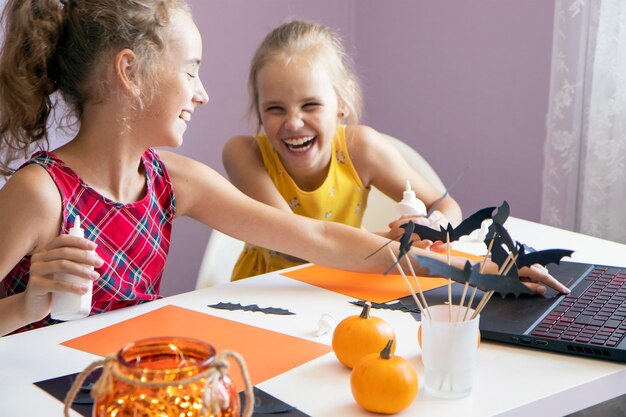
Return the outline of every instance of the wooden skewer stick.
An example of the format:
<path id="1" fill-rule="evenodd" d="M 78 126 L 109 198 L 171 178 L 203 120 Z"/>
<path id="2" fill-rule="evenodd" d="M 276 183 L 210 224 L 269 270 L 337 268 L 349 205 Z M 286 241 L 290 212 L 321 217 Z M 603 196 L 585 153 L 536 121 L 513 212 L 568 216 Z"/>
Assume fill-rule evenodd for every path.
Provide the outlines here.
<path id="1" fill-rule="evenodd" d="M 513 255 L 512 252 L 506 259 L 498 272 L 499 275 L 505 275 L 511 268 L 515 264 L 518 254 Z M 492 290 L 487 292 L 477 307 L 474 313 L 470 319 L 474 319 L 484 308 L 494 293 L 496 291 Z"/>
<path id="2" fill-rule="evenodd" d="M 463 291 L 461 297 L 459 305 L 459 309 L 457 311 L 456 321 L 458 322 L 459 320 L 460 313 L 464 303 L 468 288 L 469 284 L 469 282 L 465 282 Z"/>
<path id="3" fill-rule="evenodd" d="M 494 290 L 491 290 L 484 295 L 483 298 L 477 307 L 474 313 L 470 319 L 471 320 L 473 320 L 482 310 L 495 292 Z"/>
<path id="4" fill-rule="evenodd" d="M 394 261 L 397 268 L 404 279 L 406 283 L 410 290 L 410 294 L 411 294 L 417 306 L 420 311 L 420 313 L 424 318 L 424 309 L 420 302 L 416 296 L 414 290 L 409 281 L 405 273 L 397 259 L 391 248 L 392 247 L 388 247 L 390 255 Z"/>
<path id="5" fill-rule="evenodd" d="M 467 320 L 467 316 L 471 307 L 474 298 L 477 290 L 477 287 L 474 287 L 468 303 L 466 309 L 465 315 L 464 316 L 463 321 L 465 321 Z"/>
<path id="6" fill-rule="evenodd" d="M 410 260 L 407 256 L 405 256 L 406 262 L 408 266 L 412 276 L 413 277 L 420 295 L 423 307 L 425 307 L 425 309 L 430 319 L 432 319 L 428 304 L 425 297 L 424 293 L 421 288 L 421 286 L 417 277 L 415 273 L 414 269 Z"/>
<path id="7" fill-rule="evenodd" d="M 487 260 L 492 249 L 494 243 L 495 237 L 490 241 L 487 251 L 487 252 L 481 264 L 481 266 L 479 270 L 480 273 L 483 273 L 485 266 Z"/>
<path id="8" fill-rule="evenodd" d="M 501 266 L 497 273 L 498 275 L 502 275 L 506 267 L 507 267 L 513 256 L 513 255 L 514 254 L 510 253 L 505 260 Z"/>
<path id="9" fill-rule="evenodd" d="M 516 254 L 512 257 L 511 261 L 503 273 L 503 275 L 506 275 L 515 264 L 516 260 L 517 260 L 518 254 Z"/>
<path id="10" fill-rule="evenodd" d="M 451 292 L 452 280 L 451 278 L 448 278 L 448 297 L 449 317 L 449 321 L 452 321 L 452 316 L 451 318 L 452 312 L 452 296 Z M 447 262 L 449 266 L 451 262 L 450 245 L 450 241 L 449 232 L 446 232 L 447 255 Z"/>
<path id="11" fill-rule="evenodd" d="M 480 270 L 479 268 L 479 273 L 484 273 L 485 266 L 488 259 L 494 243 L 495 239 L 495 234 L 489 244 L 487 250 L 487 252 L 481 263 Z M 467 305 L 463 321 L 466 321 L 474 299 L 478 287 L 474 287 Z"/>

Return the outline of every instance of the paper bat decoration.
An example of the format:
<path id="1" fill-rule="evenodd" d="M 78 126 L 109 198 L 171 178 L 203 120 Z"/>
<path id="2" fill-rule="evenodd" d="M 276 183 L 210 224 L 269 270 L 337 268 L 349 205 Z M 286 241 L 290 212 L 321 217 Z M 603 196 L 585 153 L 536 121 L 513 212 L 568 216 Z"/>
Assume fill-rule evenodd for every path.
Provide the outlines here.
<path id="1" fill-rule="evenodd" d="M 494 243 L 491 250 L 491 260 L 501 267 L 510 254 L 517 255 L 515 263 L 518 269 L 535 264 L 539 264 L 545 266 L 551 263 L 559 264 L 561 259 L 564 257 L 572 255 L 573 251 L 562 249 L 550 249 L 538 251 L 526 251 L 527 246 L 517 241 L 514 243 L 505 228 L 498 223 L 494 223 L 495 234 L 494 238 Z M 504 248 L 505 245 L 508 250 L 508 253 Z"/>
<path id="2" fill-rule="evenodd" d="M 440 261 L 427 257 L 416 255 L 412 255 L 417 259 L 421 267 L 428 268 L 431 275 L 441 276 L 445 278 L 449 278 L 455 281 L 463 284 L 467 282 L 472 286 L 480 289 L 485 292 L 494 290 L 503 296 L 510 294 L 516 297 L 522 294 L 532 294 L 532 291 L 520 281 L 518 276 L 500 275 L 484 274 L 480 273 L 480 262 L 472 266 L 469 261 L 465 262 L 464 269 L 459 269 Z"/>
<path id="3" fill-rule="evenodd" d="M 516 261 L 516 264 L 519 269 L 526 266 L 530 266 L 534 264 L 538 264 L 545 266 L 551 263 L 559 264 L 562 258 L 571 256 L 574 251 L 562 249 L 550 249 L 526 253 L 523 245 L 518 242 L 518 257 Z"/>
<path id="4" fill-rule="evenodd" d="M 466 262 L 462 270 L 432 258 L 418 255 L 410 255 L 418 260 L 420 266 L 428 269 L 431 276 L 440 276 L 446 278 L 450 278 L 456 282 L 463 283 L 467 282 L 470 278 L 472 265 L 469 261 Z"/>
<path id="5" fill-rule="evenodd" d="M 465 219 L 454 229 L 451 224 L 448 224 L 446 228 L 440 225 L 440 230 L 433 229 L 427 226 L 415 224 L 414 229 L 414 233 L 417 233 L 421 239 L 426 239 L 434 241 L 439 241 L 446 242 L 449 234 L 449 242 L 457 241 L 461 236 L 468 235 L 473 231 L 480 228 L 483 220 L 491 218 L 491 215 L 496 207 L 488 207 L 478 211 Z"/>
<path id="6" fill-rule="evenodd" d="M 487 234 L 486 233 L 485 243 L 489 244 L 488 243 L 492 238 L 496 232 L 495 225 L 498 224 L 502 226 L 508 218 L 510 213 L 510 207 L 507 201 L 505 200 L 502 205 L 497 208 L 491 217 L 494 222 L 489 226 Z"/>
<path id="7" fill-rule="evenodd" d="M 224 303 L 220 302 L 220 303 L 212 305 L 208 305 L 208 307 L 219 309 L 228 310 L 232 311 L 237 310 L 257 312 L 262 312 L 266 314 L 285 315 L 294 315 L 296 314 L 285 309 L 271 307 L 263 308 L 255 304 L 251 305 L 245 305 L 230 303 Z"/>
<path id="8" fill-rule="evenodd" d="M 417 307 L 413 308 L 398 302 L 390 304 L 381 303 L 377 303 L 371 302 L 371 308 L 380 309 L 399 311 L 411 313 L 421 313 Z M 350 301 L 351 304 L 356 305 L 362 307 L 366 304 L 364 301 L 359 300 L 357 301 Z"/>
<path id="9" fill-rule="evenodd" d="M 408 252 L 411 248 L 412 242 L 413 242 L 412 238 L 413 232 L 414 234 L 416 224 L 410 220 L 401 226 L 404 230 L 403 234 L 400 238 L 400 244 L 398 260 Z"/>
<path id="10" fill-rule="evenodd" d="M 511 294 L 517 297 L 522 294 L 533 294 L 532 290 L 520 281 L 516 268 L 512 268 L 511 271 L 515 271 L 514 273 L 505 275 L 485 274 L 480 273 L 480 264 L 475 264 L 472 268 L 472 273 L 470 277 L 470 285 L 478 288 L 485 292 L 490 291 L 495 291 L 504 297 L 509 294 Z"/>
<path id="11" fill-rule="evenodd" d="M 415 223 L 410 220 L 408 222 L 400 226 L 404 229 L 402 236 L 400 236 L 400 242 L 399 253 L 396 261 L 385 271 L 384 275 L 387 275 L 396 265 L 400 260 L 411 248 L 413 241 L 411 239 L 414 232 L 415 227 Z M 387 245 L 386 243 L 383 247 Z"/>
<path id="12" fill-rule="evenodd" d="M 491 260 L 500 267 L 504 264 L 510 253 L 517 254 L 517 247 L 510 236 L 507 230 L 501 224 L 494 222 L 489 228 L 493 227 L 494 233 L 490 238 L 485 238 L 485 242 L 488 246 L 491 246 Z M 505 245 L 508 251 L 504 249 Z M 493 240 L 493 244 L 491 244 L 491 240 Z"/>
<path id="13" fill-rule="evenodd" d="M 387 275 L 395 266 L 400 260 L 410 249 L 413 242 L 412 237 L 413 232 L 414 234 L 415 224 L 410 220 L 401 226 L 404 230 L 403 234 L 394 238 L 389 240 L 389 241 L 372 253 L 365 258 L 366 260 L 377 253 L 392 242 L 399 238 L 400 245 L 398 254 L 397 261 L 392 264 L 384 274 Z"/>

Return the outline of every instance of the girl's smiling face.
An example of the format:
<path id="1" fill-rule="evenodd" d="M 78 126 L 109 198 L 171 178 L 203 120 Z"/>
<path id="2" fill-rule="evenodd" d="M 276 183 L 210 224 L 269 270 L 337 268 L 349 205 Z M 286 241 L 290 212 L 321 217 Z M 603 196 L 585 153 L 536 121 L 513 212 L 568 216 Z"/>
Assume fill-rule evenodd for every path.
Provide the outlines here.
<path id="1" fill-rule="evenodd" d="M 337 125 L 338 113 L 338 100 L 330 78 L 325 70 L 323 63 L 300 56 L 293 56 L 287 61 L 283 58 L 277 58 L 266 63 L 260 70 L 257 77 L 260 116 L 264 130 L 286 169 L 300 187 L 306 189 L 313 189 L 318 187 L 326 176 L 331 156 L 331 146 Z"/>
<path id="2" fill-rule="evenodd" d="M 202 43 L 200 34 L 191 17 L 185 12 L 178 11 L 173 13 L 170 25 L 170 31 L 157 75 L 158 81 L 153 95 L 144 112 L 140 111 L 139 122 L 152 138 L 162 138 L 157 145 L 153 143 L 149 146 L 167 146 L 176 147 L 182 144 L 184 133 L 196 107 L 208 101 L 208 96 L 199 77 L 199 70 L 202 54 Z M 140 115 L 145 113 L 146 117 Z"/>

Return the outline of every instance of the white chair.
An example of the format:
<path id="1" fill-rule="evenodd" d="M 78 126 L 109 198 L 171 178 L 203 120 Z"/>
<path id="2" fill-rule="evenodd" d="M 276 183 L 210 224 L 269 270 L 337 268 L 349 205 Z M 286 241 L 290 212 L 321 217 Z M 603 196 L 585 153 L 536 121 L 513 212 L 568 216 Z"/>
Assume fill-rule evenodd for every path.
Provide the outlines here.
<path id="1" fill-rule="evenodd" d="M 229 282 L 233 267 L 244 245 L 242 241 L 238 240 L 216 230 L 212 230 L 201 264 L 196 284 L 197 289 Z M 368 205 L 363 220 L 363 226 L 369 231 L 386 231 L 390 221 L 396 218 L 396 202 L 372 186 L 368 199 Z M 400 151 L 410 165 L 443 193 L 446 188 L 439 177 L 433 169 L 421 155 L 407 144 L 391 136 L 384 135 L 388 141 Z"/>
<path id="2" fill-rule="evenodd" d="M 196 284 L 196 289 L 203 288 L 229 282 L 232 270 L 244 246 L 244 242 L 229 236 L 219 231 L 214 229 L 211 233 L 201 264 Z"/>

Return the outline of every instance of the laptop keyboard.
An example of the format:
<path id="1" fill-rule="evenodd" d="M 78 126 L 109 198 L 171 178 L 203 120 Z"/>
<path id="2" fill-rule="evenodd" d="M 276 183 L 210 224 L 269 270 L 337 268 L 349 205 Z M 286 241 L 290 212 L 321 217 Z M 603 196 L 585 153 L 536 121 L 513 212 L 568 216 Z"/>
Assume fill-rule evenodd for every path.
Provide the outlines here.
<path id="1" fill-rule="evenodd" d="M 536 337 L 610 347 L 618 345 L 626 333 L 626 269 L 600 266 L 596 266 L 583 281 L 578 284 L 573 291 L 560 302 L 535 328 L 530 334 Z"/>

